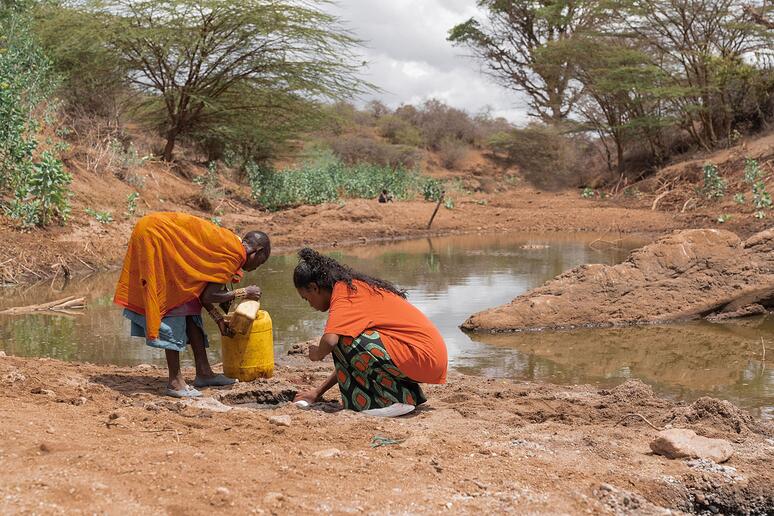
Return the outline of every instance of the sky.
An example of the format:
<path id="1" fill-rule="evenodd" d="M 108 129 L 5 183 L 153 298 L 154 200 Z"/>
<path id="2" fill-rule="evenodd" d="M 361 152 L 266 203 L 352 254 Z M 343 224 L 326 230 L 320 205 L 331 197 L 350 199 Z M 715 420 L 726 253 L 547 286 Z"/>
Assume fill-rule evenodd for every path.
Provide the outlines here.
<path id="1" fill-rule="evenodd" d="M 475 0 L 337 0 L 336 5 L 330 8 L 358 38 L 365 40 L 361 58 L 369 63 L 364 79 L 380 87 L 383 91 L 361 97 L 360 104 L 376 98 L 392 108 L 402 104 L 419 104 L 430 98 L 436 98 L 473 114 L 489 106 L 494 116 L 502 116 L 514 123 L 521 125 L 526 122 L 526 106 L 519 94 L 499 86 L 481 72 L 481 64 L 467 56 L 467 49 L 452 46 L 446 39 L 449 31 L 452 27 L 478 14 Z"/>

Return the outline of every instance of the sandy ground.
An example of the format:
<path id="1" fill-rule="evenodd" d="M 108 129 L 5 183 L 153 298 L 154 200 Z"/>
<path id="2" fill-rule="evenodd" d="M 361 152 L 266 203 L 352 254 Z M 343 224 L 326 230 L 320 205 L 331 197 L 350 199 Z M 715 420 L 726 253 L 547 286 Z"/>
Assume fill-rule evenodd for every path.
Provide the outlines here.
<path id="1" fill-rule="evenodd" d="M 211 514 L 213 510 L 233 514 L 290 514 L 313 513 L 426 514 L 434 513 L 665 514 L 669 512 L 762 514 L 774 512 L 774 426 L 756 421 L 726 402 L 704 398 L 691 405 L 677 405 L 655 396 L 646 385 L 633 380 L 607 392 L 586 386 L 564 387 L 450 375 L 448 385 L 427 387 L 429 402 L 414 415 L 392 420 L 370 418 L 350 412 L 332 412 L 335 402 L 305 411 L 281 402 L 270 409 L 250 409 L 246 403 L 275 403 L 322 379 L 333 365 L 326 363 L 313 366 L 301 357 L 283 358 L 273 379 L 241 384 L 233 390 L 213 391 L 198 407 L 159 396 L 165 371 L 146 365 L 130 368 L 64 363 L 48 359 L 0 358 L 0 514 Z M 668 459 L 651 454 L 648 444 L 656 433 L 636 417 L 617 424 L 628 413 L 640 413 L 657 425 L 692 428 L 702 435 L 730 439 L 736 453 L 723 467 Z M 374 437 L 392 438 L 391 444 L 375 447 Z M 327 395 L 330 402 L 336 401 L 336 388 Z"/>

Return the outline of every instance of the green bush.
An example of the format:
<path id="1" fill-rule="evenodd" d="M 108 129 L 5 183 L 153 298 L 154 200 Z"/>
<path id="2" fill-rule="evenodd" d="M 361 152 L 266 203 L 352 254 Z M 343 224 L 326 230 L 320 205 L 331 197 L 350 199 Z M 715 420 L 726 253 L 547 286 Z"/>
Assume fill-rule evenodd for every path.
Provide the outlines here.
<path id="1" fill-rule="evenodd" d="M 726 188 L 727 184 L 725 180 L 720 177 L 718 168 L 712 164 L 706 164 L 703 169 L 704 184 L 702 190 L 703 195 L 709 199 L 717 199 L 725 196 Z"/>
<path id="2" fill-rule="evenodd" d="M 275 210 L 300 205 L 315 205 L 328 202 L 334 202 L 343 198 L 376 198 L 384 188 L 398 199 L 408 199 L 425 190 L 429 180 L 413 170 L 402 167 L 391 167 L 364 163 L 348 165 L 328 155 L 324 155 L 319 159 L 296 168 L 282 171 L 275 171 L 268 167 L 251 164 L 247 166 L 247 173 L 254 200 L 266 209 Z"/>
<path id="3" fill-rule="evenodd" d="M 6 6 L 0 8 L 0 192 L 11 195 L 13 199 L 3 205 L 4 212 L 25 227 L 46 226 L 56 219 L 63 223 L 69 213 L 69 187 L 72 178 L 64 169 L 62 162 L 50 152 L 43 152 L 36 158 L 37 143 L 36 134 L 40 125 L 33 115 L 37 108 L 45 107 L 45 101 L 56 86 L 50 63 L 41 50 L 30 30 L 30 17 L 23 7 Z"/>

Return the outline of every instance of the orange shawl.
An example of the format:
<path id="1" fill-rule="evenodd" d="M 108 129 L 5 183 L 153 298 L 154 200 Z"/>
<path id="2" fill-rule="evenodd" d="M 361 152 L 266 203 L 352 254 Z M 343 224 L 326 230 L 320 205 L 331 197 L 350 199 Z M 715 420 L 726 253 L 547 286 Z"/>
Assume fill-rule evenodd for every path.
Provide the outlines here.
<path id="1" fill-rule="evenodd" d="M 146 316 L 146 334 L 149 339 L 157 339 L 162 317 L 170 310 L 199 296 L 208 283 L 227 283 L 234 280 L 234 276 L 241 276 L 241 268 L 247 258 L 240 238 L 230 231 L 203 219 L 182 213 L 163 212 L 147 215 L 139 220 L 131 235 L 121 274 L 117 285 L 114 303 Z"/>

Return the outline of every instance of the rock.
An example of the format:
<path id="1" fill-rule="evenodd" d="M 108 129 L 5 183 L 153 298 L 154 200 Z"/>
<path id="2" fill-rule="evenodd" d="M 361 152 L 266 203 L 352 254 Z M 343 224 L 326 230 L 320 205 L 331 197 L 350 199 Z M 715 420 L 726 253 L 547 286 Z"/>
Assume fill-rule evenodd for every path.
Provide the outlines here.
<path id="1" fill-rule="evenodd" d="M 31 393 L 34 394 L 44 395 L 50 397 L 55 397 L 56 395 L 54 391 L 47 389 L 40 388 L 36 388 L 31 390 Z"/>
<path id="2" fill-rule="evenodd" d="M 152 370 L 153 368 L 153 366 L 149 364 L 140 364 L 134 367 L 137 370 L 143 371 Z"/>
<path id="3" fill-rule="evenodd" d="M 270 422 L 276 425 L 281 426 L 287 427 L 291 426 L 292 421 L 290 415 L 280 415 L 276 416 L 272 416 L 268 418 Z"/>
<path id="4" fill-rule="evenodd" d="M 324 459 L 336 457 L 342 454 L 341 450 L 334 448 L 329 448 L 331 449 L 326 449 L 315 452 L 313 454 L 315 457 Z"/>
<path id="5" fill-rule="evenodd" d="M 160 407 L 156 404 L 152 402 L 146 402 L 143 406 L 144 409 L 150 411 L 156 412 L 160 410 Z"/>
<path id="6" fill-rule="evenodd" d="M 626 262 L 613 266 L 599 264 L 583 265 L 559 275 L 549 282 L 514 299 L 511 303 L 472 315 L 462 326 L 466 330 L 496 332 L 570 328 L 582 326 L 604 327 L 698 319 L 710 314 L 724 314 L 749 315 L 774 308 L 774 227 L 755 235 L 744 242 L 732 232 L 709 229 L 678 231 L 631 253 Z"/>
<path id="7" fill-rule="evenodd" d="M 7 352 L 1 351 L 0 352 L 0 357 L 5 357 L 7 356 L 6 353 Z"/>
<path id="8" fill-rule="evenodd" d="M 75 398 L 71 400 L 70 399 L 70 404 L 77 406 L 81 406 L 85 405 L 88 401 L 86 397 L 80 396 L 82 397 Z"/>
<path id="9" fill-rule="evenodd" d="M 231 406 L 226 405 L 212 397 L 202 397 L 200 398 L 196 398 L 184 401 L 185 404 L 191 407 L 220 413 L 232 411 L 235 408 Z"/>
<path id="10" fill-rule="evenodd" d="M 231 494 L 230 490 L 226 487 L 222 486 L 216 488 L 216 494 L 223 497 L 229 497 Z"/>
<path id="11" fill-rule="evenodd" d="M 686 458 L 708 459 L 718 463 L 726 462 L 733 454 L 733 449 L 730 442 L 722 439 L 712 439 L 697 435 L 693 430 L 685 429 L 670 429 L 659 432 L 655 440 L 650 443 L 650 447 L 653 452 L 671 459 Z"/>
<path id="12" fill-rule="evenodd" d="M 92 485 L 92 489 L 96 491 L 97 490 L 105 490 L 110 489 L 108 488 L 110 487 L 105 484 L 100 482 L 96 482 Z"/>

